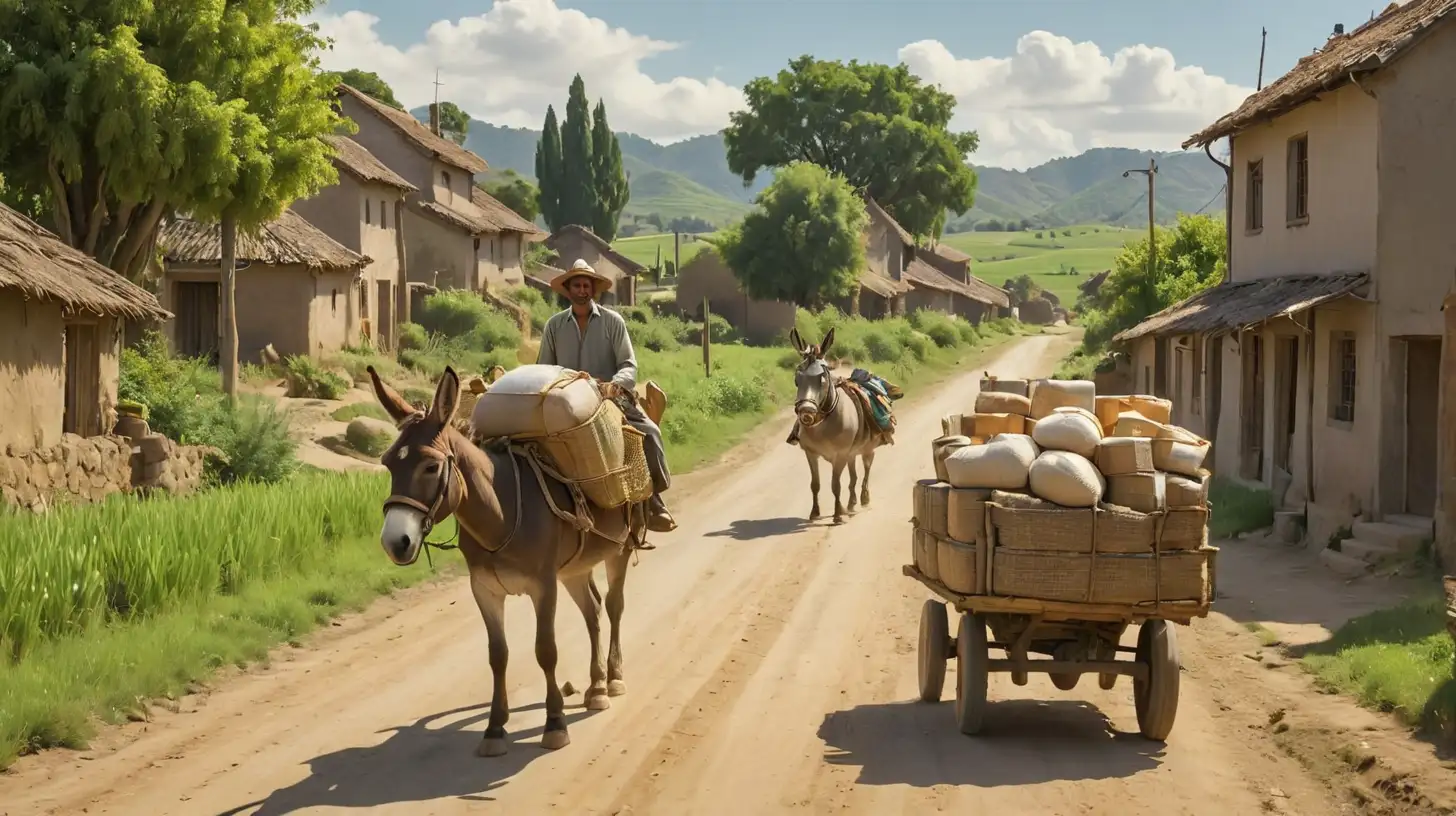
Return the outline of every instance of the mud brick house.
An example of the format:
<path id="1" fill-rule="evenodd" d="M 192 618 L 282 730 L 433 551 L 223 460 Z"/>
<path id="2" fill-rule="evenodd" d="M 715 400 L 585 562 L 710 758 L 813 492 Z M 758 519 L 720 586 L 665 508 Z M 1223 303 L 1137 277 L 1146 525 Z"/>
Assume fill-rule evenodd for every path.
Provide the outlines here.
<path id="1" fill-rule="evenodd" d="M 972 257 L 942 243 L 938 243 L 932 246 L 916 249 L 916 256 L 958 285 L 952 292 L 952 312 L 975 324 L 984 319 L 997 317 L 1003 309 L 1009 311 L 1010 302 L 1007 293 L 971 273 L 970 268 Z"/>
<path id="2" fill-rule="evenodd" d="M 384 165 L 379 159 L 352 139 L 341 136 L 326 137 L 335 151 L 334 164 L 339 173 L 339 181 L 311 198 L 293 203 L 291 209 L 343 247 L 373 260 L 362 271 L 355 295 L 359 334 L 379 349 L 394 350 L 398 324 L 408 321 L 405 241 L 402 226 L 407 195 L 419 189 Z"/>
<path id="3" fill-rule="evenodd" d="M 716 250 L 710 247 L 702 250 L 678 270 L 678 282 L 676 290 L 676 305 L 682 313 L 700 316 L 704 298 L 708 299 L 711 313 L 723 316 L 739 335 L 756 344 L 766 344 L 788 333 L 795 325 L 796 309 L 794 304 L 782 301 L 750 298 Z"/>
<path id="4" fill-rule="evenodd" d="M 279 354 L 315 356 L 360 343 L 360 284 L 371 259 L 340 244 L 290 209 L 277 220 L 252 233 L 239 232 L 235 253 L 237 262 L 235 301 L 239 359 L 255 361 L 270 342 Z M 162 301 L 175 315 L 168 332 L 175 352 L 212 359 L 219 348 L 219 280 L 221 257 L 221 231 L 219 226 L 178 218 L 162 227 L 158 243 L 163 260 Z"/>
<path id="5" fill-rule="evenodd" d="M 352 139 L 417 190 L 408 194 L 403 221 L 408 281 L 476 291 L 524 284 L 526 250 L 530 243 L 546 239 L 546 233 L 476 187 L 477 176 L 489 169 L 484 159 L 439 134 L 438 111 L 432 107 L 432 124 L 426 127 L 409 113 L 384 104 L 342 83 L 337 89 L 340 111 L 359 126 Z"/>
<path id="6" fill-rule="evenodd" d="M 57 445 L 65 433 L 88 437 L 109 433 L 115 422 L 122 326 L 125 320 L 165 320 L 171 317 L 154 296 L 70 246 L 23 215 L 0 204 L 0 418 L 0 454 L 16 455 Z"/>
<path id="7" fill-rule="evenodd" d="M 569 268 L 576 259 L 584 259 L 597 271 L 612 278 L 614 282 L 611 290 L 602 296 L 601 302 L 608 305 L 635 305 L 637 276 L 646 270 L 645 266 L 627 257 L 611 247 L 609 243 L 584 226 L 574 225 L 565 225 L 546 240 L 547 246 L 556 253 L 559 266 Z"/>
<path id="8" fill-rule="evenodd" d="M 1441 307 L 1456 271 L 1456 233 L 1450 222 L 1456 203 L 1456 82 L 1456 0 L 1413 0 L 1395 5 L 1347 33 L 1339 26 L 1319 49 L 1184 144 L 1185 148 L 1230 140 L 1230 262 L 1227 282 L 1154 315 L 1114 338 L 1129 350 L 1138 388 L 1174 399 L 1176 421 L 1214 440 L 1212 462 L 1217 472 L 1265 483 L 1286 512 L 1305 515 L 1309 542 L 1321 544 L 1352 522 L 1355 539 L 1376 549 L 1408 546 L 1429 534 L 1440 496 L 1438 402 L 1443 357 L 1449 356 Z"/>

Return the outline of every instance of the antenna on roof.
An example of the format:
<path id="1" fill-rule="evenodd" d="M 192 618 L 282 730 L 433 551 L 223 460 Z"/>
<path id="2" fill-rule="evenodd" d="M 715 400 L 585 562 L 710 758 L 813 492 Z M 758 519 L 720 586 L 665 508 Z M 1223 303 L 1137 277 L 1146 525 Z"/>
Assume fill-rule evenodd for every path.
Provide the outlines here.
<path id="1" fill-rule="evenodd" d="M 1261 26 L 1261 46 L 1258 73 L 1256 91 L 1262 89 L 1262 74 L 1264 65 L 1267 37 L 1267 28 Z"/>
<path id="2" fill-rule="evenodd" d="M 434 101 L 437 106 L 439 103 L 439 89 L 442 84 L 439 80 L 439 71 L 437 66 L 435 75 L 435 79 L 433 83 L 435 87 L 435 97 Z"/>

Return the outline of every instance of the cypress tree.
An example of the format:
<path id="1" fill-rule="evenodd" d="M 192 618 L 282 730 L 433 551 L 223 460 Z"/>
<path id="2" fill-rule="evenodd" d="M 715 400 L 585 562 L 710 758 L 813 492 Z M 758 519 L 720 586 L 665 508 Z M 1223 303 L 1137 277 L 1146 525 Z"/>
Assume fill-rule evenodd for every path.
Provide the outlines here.
<path id="1" fill-rule="evenodd" d="M 562 182 L 559 195 L 560 217 L 563 225 L 576 224 L 590 229 L 594 227 L 597 208 L 597 194 L 595 186 L 590 111 L 582 78 L 577 73 L 570 87 L 565 120 L 561 135 L 562 149 Z"/>
<path id="2" fill-rule="evenodd" d="M 624 171 L 620 146 L 617 138 L 610 128 L 604 103 L 600 99 L 593 113 L 592 137 L 594 182 L 597 198 L 593 230 L 605 240 L 613 240 L 616 234 L 620 216 L 629 199 L 628 180 Z"/>
<path id="3" fill-rule="evenodd" d="M 562 226 L 560 200 L 562 181 L 562 139 L 556 115 L 552 107 L 548 106 L 541 138 L 537 146 L 535 157 L 535 169 L 539 190 L 538 202 L 540 211 L 549 229 L 554 232 Z"/>

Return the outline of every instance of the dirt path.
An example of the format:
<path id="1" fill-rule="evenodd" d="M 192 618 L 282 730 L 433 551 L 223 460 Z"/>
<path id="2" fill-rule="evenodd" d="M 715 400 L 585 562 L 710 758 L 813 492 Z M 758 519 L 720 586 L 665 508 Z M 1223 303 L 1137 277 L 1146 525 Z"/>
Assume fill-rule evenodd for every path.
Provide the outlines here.
<path id="1" fill-rule="evenodd" d="M 1269 707 L 1282 704 L 1261 686 L 1260 667 L 1245 655 L 1258 639 L 1221 615 L 1178 629 L 1186 669 L 1178 725 L 1166 746 L 1138 738 L 1129 683 L 1103 693 L 1090 679 L 1068 694 L 1035 677 L 1024 689 L 995 674 L 986 735 L 972 740 L 956 733 L 950 704 L 914 704 L 917 613 L 927 594 L 898 571 L 909 555 L 910 482 L 929 471 L 929 445 L 942 414 L 969 409 L 982 367 L 1006 377 L 1047 372 L 1069 343 L 1064 337 L 1031 337 L 901 414 L 899 444 L 881 453 L 872 478 L 873 505 L 840 527 L 805 523 L 809 501 L 803 455 L 780 442 L 784 427 L 770 428 L 727 463 L 690 480 L 672 504 L 682 525 L 630 574 L 624 638 L 629 693 L 604 712 L 584 712 L 579 694 L 568 702 L 573 744 L 554 754 L 540 751 L 542 680 L 530 649 L 533 621 L 525 599 L 508 602 L 513 747 L 506 757 L 486 761 L 472 755 L 484 726 L 489 685 L 485 632 L 463 581 L 401 595 L 325 633 L 315 648 L 287 650 L 274 668 L 240 677 L 152 722 L 120 729 L 85 754 L 55 752 L 28 760 L 0 780 L 0 813 L 182 814 L 334 812 L 367 807 L 382 813 L 736 814 L 954 812 L 960 814 L 1334 814 L 1342 807 L 1272 739 Z M 562 604 L 562 679 L 585 686 L 587 651 L 580 615 Z"/>

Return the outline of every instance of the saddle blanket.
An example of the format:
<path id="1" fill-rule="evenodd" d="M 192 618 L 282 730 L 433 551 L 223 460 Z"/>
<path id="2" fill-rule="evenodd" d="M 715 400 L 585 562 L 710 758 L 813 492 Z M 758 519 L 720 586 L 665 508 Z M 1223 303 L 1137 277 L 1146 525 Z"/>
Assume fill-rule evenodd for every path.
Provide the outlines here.
<path id="1" fill-rule="evenodd" d="M 898 387 L 862 368 L 855 368 L 850 376 L 850 380 L 860 386 L 868 394 L 872 414 L 881 431 L 890 431 L 894 425 L 891 402 L 903 397 L 903 391 Z"/>

